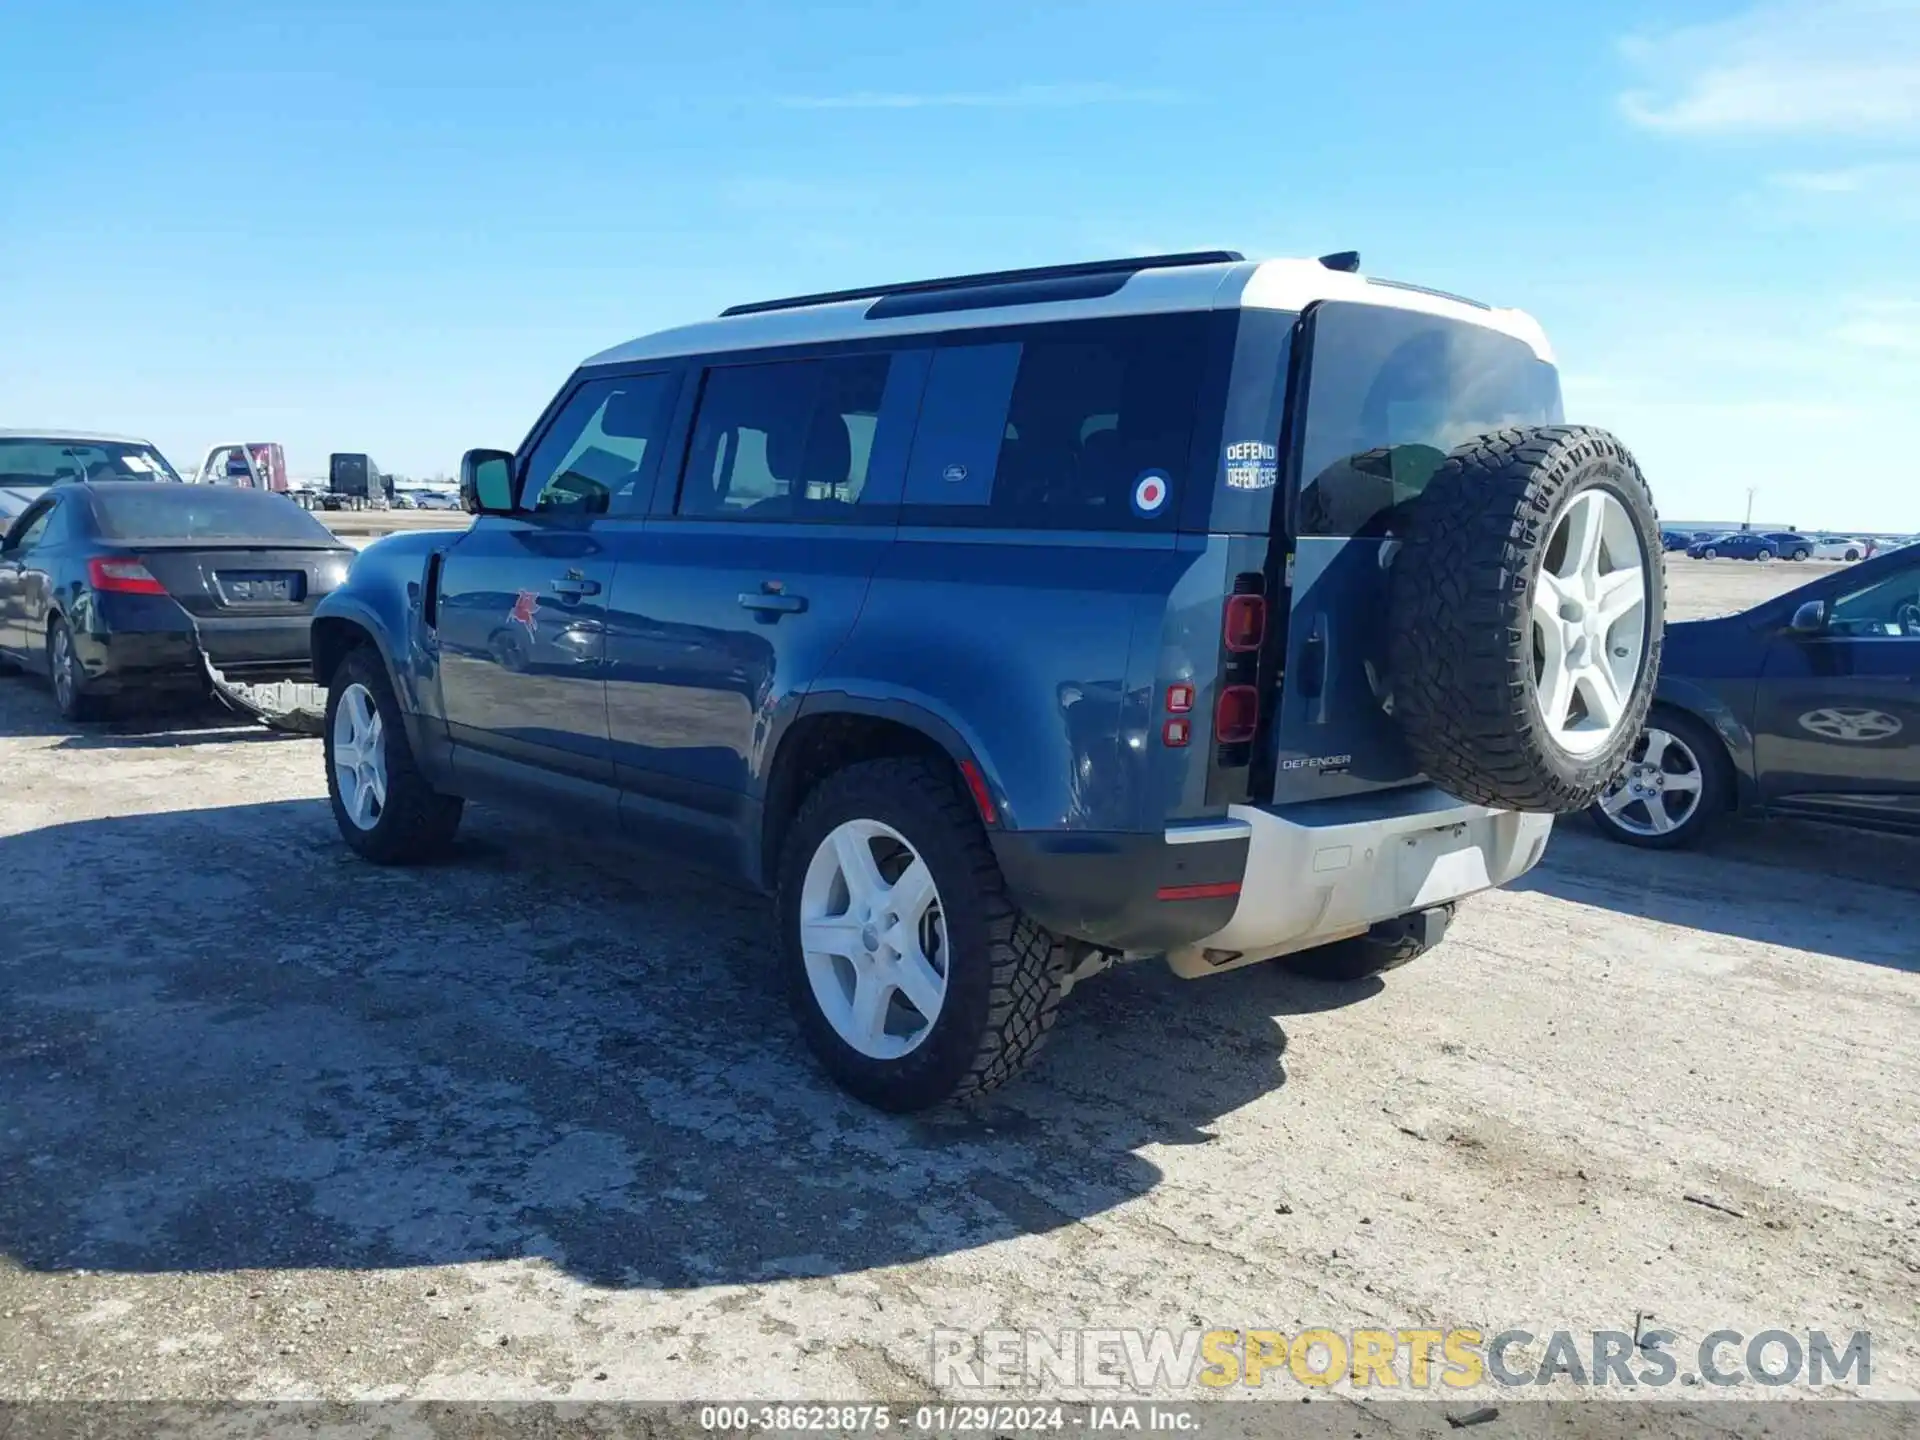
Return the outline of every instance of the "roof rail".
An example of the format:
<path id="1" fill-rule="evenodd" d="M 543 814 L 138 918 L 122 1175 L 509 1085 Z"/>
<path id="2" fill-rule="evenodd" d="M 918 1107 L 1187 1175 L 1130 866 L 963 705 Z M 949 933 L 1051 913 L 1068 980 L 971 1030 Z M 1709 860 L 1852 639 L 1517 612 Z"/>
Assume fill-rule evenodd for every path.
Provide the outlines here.
<path id="1" fill-rule="evenodd" d="M 998 271 L 826 292 L 734 305 L 722 311 L 722 318 L 894 295 L 930 293 L 1027 281 L 1037 281 L 1203 265 L 1240 262 L 1246 257 L 1231 250 L 1210 250 Z"/>

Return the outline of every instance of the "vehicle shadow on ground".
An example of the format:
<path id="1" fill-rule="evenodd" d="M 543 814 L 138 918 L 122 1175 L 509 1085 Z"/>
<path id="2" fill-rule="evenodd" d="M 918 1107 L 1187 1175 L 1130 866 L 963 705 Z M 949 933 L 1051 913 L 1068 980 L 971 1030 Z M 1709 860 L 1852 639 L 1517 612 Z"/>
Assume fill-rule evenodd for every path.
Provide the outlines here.
<path id="1" fill-rule="evenodd" d="M 1795 821 L 1728 820 L 1709 832 L 1698 849 L 1667 851 L 1633 849 L 1601 838 L 1583 818 L 1560 823 L 1541 864 L 1510 888 L 1683 927 L 1920 973 L 1920 945 L 1912 934 L 1913 892 L 1920 889 L 1920 841 Z"/>
<path id="2" fill-rule="evenodd" d="M 280 1267 L 371 1268 L 539 1255 L 596 1284 L 679 1288 L 869 1270 L 1071 1225 L 1144 1194 L 1162 1178 L 1147 1147 L 1209 1144 L 1208 1124 L 1284 1083 L 1281 1017 L 1363 1001 L 1381 986 L 1297 982 L 1268 965 L 1194 985 L 1131 966 L 1076 990 L 1039 1071 L 987 1103 L 919 1118 L 886 1117 L 845 1098 L 813 1068 L 785 1011 L 765 904 L 626 850 L 612 851 L 475 812 L 454 862 L 418 871 L 377 870 L 347 855 L 320 800 L 80 821 L 1 838 L 0 1091 L 8 1097 L 0 1139 L 0 1251 L 34 1270 L 204 1271 Z"/>
<path id="3" fill-rule="evenodd" d="M 110 712 L 98 720 L 71 722 L 60 716 L 45 681 L 15 672 L 0 677 L 0 683 L 9 687 L 8 703 L 0 707 L 0 738 L 55 738 L 59 749 L 155 748 L 291 737 L 272 730 L 208 697 L 117 697 Z"/>

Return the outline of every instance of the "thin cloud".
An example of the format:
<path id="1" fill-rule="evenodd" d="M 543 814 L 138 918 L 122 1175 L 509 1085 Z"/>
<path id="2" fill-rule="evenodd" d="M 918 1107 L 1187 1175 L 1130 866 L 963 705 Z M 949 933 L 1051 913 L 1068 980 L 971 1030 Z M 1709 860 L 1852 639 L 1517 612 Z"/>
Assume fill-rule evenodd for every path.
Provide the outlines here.
<path id="1" fill-rule="evenodd" d="M 1631 37 L 1620 44 L 1623 54 L 1645 82 L 1621 96 L 1621 108 L 1630 120 L 1652 130 L 1698 134 L 1840 134 L 1902 138 L 1920 136 L 1920 0 L 1789 0 L 1763 5 L 1728 20 Z"/>
<path id="2" fill-rule="evenodd" d="M 1898 356 L 1920 359 L 1920 301 L 1892 299 L 1861 305 L 1853 315 L 1834 330 L 1833 337 L 1845 345 Z"/>
<path id="3" fill-rule="evenodd" d="M 1038 109 L 1114 105 L 1148 105 L 1177 103 L 1182 98 L 1176 91 L 1122 87 L 1106 83 L 1026 85 L 998 91 L 928 92 L 861 91 L 835 95 L 781 97 L 777 102 L 783 108 L 807 110 L 902 110 L 948 108 L 996 109 Z"/>

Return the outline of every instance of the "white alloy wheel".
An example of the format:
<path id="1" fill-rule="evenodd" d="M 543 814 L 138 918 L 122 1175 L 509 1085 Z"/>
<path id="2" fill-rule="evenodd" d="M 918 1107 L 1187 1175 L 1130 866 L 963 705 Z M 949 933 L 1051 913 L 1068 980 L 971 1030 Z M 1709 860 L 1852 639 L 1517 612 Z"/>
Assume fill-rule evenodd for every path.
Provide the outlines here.
<path id="1" fill-rule="evenodd" d="M 915 1050 L 933 1030 L 947 994 L 950 952 L 947 927 L 937 888 L 925 862 L 898 831 L 875 820 L 853 819 L 838 825 L 821 840 L 805 873 L 799 903 L 800 944 L 810 985 L 820 1010 L 840 1039 L 861 1055 L 878 1060 L 897 1060 Z"/>
<path id="2" fill-rule="evenodd" d="M 1647 558 L 1640 535 L 1624 504 L 1611 491 L 1595 488 L 1578 493 L 1562 514 L 1547 547 L 1535 588 L 1531 613 L 1536 691 L 1549 737 L 1565 752 L 1578 757 L 1603 748 L 1621 725 L 1639 680 L 1646 649 Z"/>
<path id="3" fill-rule="evenodd" d="M 1649 726 L 1625 770 L 1601 797 L 1600 806 L 1610 823 L 1628 833 L 1641 836 L 1664 835 L 1692 820 L 1702 801 L 1703 776 L 1701 759 L 1683 739 L 1665 730 Z"/>
<path id="4" fill-rule="evenodd" d="M 376 702 L 367 687 L 356 682 L 345 689 L 336 707 L 332 731 L 332 758 L 341 805 L 351 822 L 361 830 L 374 830 L 387 804 L 387 776 L 383 724 Z"/>

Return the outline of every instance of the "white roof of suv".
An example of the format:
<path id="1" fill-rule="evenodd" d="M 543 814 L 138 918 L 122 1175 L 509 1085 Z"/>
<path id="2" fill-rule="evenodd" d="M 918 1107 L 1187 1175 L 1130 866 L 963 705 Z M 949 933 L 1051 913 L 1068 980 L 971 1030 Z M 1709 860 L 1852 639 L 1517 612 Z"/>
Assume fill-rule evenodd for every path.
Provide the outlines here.
<path id="1" fill-rule="evenodd" d="M 1393 281 L 1378 280 L 1313 259 L 1283 259 L 1249 262 L 1219 251 L 1222 258 L 1199 257 L 1191 264 L 1178 257 L 1112 263 L 1113 271 L 1139 264 L 1112 293 L 1089 298 L 1051 300 L 974 308 L 943 308 L 871 319 L 867 314 L 889 287 L 735 308 L 741 311 L 644 336 L 590 357 L 586 365 L 617 364 L 712 352 L 1101 317 L 1252 307 L 1296 312 L 1319 300 L 1338 300 L 1422 312 L 1484 326 L 1520 339 L 1550 364 L 1553 357 L 1543 329 L 1532 316 Z M 1012 271 L 990 279 L 1010 285 L 1050 273 Z M 953 290 L 982 286 L 990 277 L 955 277 Z M 922 282 L 893 289 L 916 294 L 941 289 L 937 282 Z"/>

